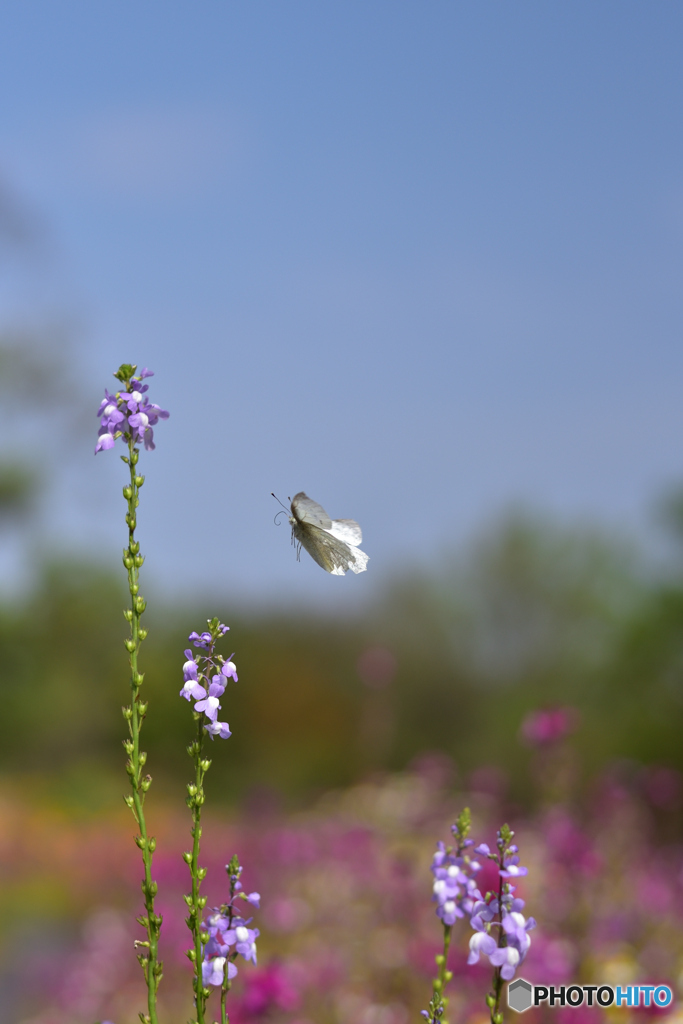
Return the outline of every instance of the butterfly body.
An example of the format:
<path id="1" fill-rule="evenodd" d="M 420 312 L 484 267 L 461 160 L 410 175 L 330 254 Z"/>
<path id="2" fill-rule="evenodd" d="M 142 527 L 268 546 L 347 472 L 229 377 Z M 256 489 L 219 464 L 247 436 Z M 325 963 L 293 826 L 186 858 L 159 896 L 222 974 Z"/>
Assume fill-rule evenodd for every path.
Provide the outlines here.
<path id="1" fill-rule="evenodd" d="M 297 556 L 302 546 L 318 564 L 332 575 L 344 575 L 349 569 L 356 574 L 366 570 L 369 558 L 358 546 L 362 540 L 362 532 L 360 526 L 353 520 L 332 520 L 322 507 L 311 499 L 303 492 L 299 492 L 292 498 L 289 519 L 292 529 L 292 542 L 297 548 Z"/>

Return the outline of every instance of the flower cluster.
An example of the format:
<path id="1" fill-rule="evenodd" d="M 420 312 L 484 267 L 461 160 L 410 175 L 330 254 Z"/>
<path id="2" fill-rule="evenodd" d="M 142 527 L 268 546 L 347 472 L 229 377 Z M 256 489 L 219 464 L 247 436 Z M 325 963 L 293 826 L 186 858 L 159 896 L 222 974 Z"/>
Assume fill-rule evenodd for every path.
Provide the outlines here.
<path id="1" fill-rule="evenodd" d="M 448 957 L 452 928 L 458 918 L 469 916 L 474 933 L 469 942 L 468 965 L 476 964 L 484 953 L 494 968 L 493 990 L 486 998 L 492 1024 L 502 1024 L 500 1002 L 503 985 L 514 977 L 516 969 L 523 961 L 530 946 L 529 932 L 535 925 L 533 918 L 525 919 L 523 914 L 524 900 L 515 897 L 512 880 L 527 875 L 527 868 L 520 866 L 517 846 L 512 843 L 513 833 L 506 824 L 497 832 L 497 852 L 492 853 L 487 844 L 482 843 L 474 848 L 474 853 L 495 862 L 498 869 L 497 891 L 489 891 L 483 897 L 474 878 L 482 870 L 482 864 L 471 857 L 468 851 L 474 844 L 468 837 L 471 825 L 470 810 L 465 808 L 451 829 L 457 845 L 449 848 L 439 841 L 431 866 L 434 877 L 433 899 L 437 904 L 437 915 L 442 921 L 444 932 L 444 952 L 435 956 L 438 972 L 433 984 L 433 993 L 428 1009 L 420 1011 L 427 1024 L 441 1024 L 448 1004 L 444 989 L 453 976 L 448 967 Z"/>
<path id="2" fill-rule="evenodd" d="M 481 894 L 477 888 L 474 876 L 480 871 L 481 865 L 463 852 L 454 851 L 446 847 L 443 842 L 439 841 L 432 861 L 431 870 L 434 876 L 433 891 L 433 900 L 438 904 L 436 913 L 445 925 L 452 926 L 457 919 L 471 914 L 475 901 L 481 900 Z M 463 842 L 463 847 L 472 847 L 473 841 L 468 839 Z"/>
<path id="3" fill-rule="evenodd" d="M 202 925 L 209 939 L 203 947 L 202 978 L 204 985 L 221 986 L 227 985 L 239 972 L 234 962 L 238 954 L 255 965 L 257 961 L 256 940 L 260 934 L 258 928 L 249 928 L 252 918 L 244 918 L 237 912 L 236 901 L 244 901 L 258 908 L 260 904 L 260 896 L 258 892 L 244 893 L 239 878 L 243 870 L 235 856 L 226 867 L 230 880 L 230 900 L 219 908 L 214 908 Z"/>
<path id="4" fill-rule="evenodd" d="M 112 448 L 117 437 L 123 437 L 135 444 L 142 442 L 146 450 L 153 450 L 155 446 L 153 439 L 153 426 L 161 419 L 168 419 L 169 413 L 150 401 L 147 396 L 149 386 L 143 382 L 145 378 L 153 376 L 153 372 L 145 368 L 135 377 L 136 366 L 124 364 L 115 375 L 127 389 L 113 394 L 105 388 L 105 396 L 100 405 L 97 415 L 101 421 L 95 453 Z"/>
<path id="5" fill-rule="evenodd" d="M 209 632 L 198 633 L 193 631 L 188 638 L 195 648 L 205 651 L 205 655 L 195 655 L 190 648 L 184 651 L 186 660 L 183 666 L 184 684 L 179 694 L 189 701 L 195 699 L 194 711 L 199 714 L 204 713 L 209 722 L 204 727 L 211 737 L 229 738 L 231 732 L 227 723 L 217 721 L 218 712 L 221 707 L 219 699 L 223 694 L 229 679 L 238 680 L 236 666 L 232 660 L 233 654 L 227 661 L 221 656 L 214 653 L 215 640 L 229 631 L 229 627 L 221 623 L 217 628 L 216 638 Z"/>
<path id="6" fill-rule="evenodd" d="M 508 982 L 514 977 L 517 967 L 523 962 L 531 943 L 529 932 L 537 924 L 533 918 L 526 919 L 522 912 L 525 904 L 523 900 L 514 896 L 515 887 L 510 880 L 525 876 L 528 870 L 519 864 L 518 847 L 510 841 L 514 833 L 505 825 L 497 834 L 497 852 L 492 853 L 487 844 L 480 844 L 475 852 L 496 862 L 499 870 L 499 888 L 497 893 L 489 892 L 473 905 L 470 924 L 475 931 L 469 942 L 470 950 L 468 964 L 478 963 L 481 953 L 487 956 L 492 966 L 499 968 L 501 978 Z M 492 934 L 493 929 L 497 929 L 497 937 Z"/>

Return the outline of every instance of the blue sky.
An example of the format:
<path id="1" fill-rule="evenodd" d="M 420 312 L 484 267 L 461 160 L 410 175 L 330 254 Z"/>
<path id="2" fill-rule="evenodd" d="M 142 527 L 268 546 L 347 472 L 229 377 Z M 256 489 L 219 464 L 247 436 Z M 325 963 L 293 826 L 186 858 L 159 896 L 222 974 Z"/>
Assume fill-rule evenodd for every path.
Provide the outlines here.
<path id="1" fill-rule="evenodd" d="M 0 288 L 0 316 L 68 322 L 75 337 L 85 401 L 95 407 L 112 371 L 125 359 L 154 367 L 153 397 L 172 412 L 148 458 L 141 526 L 149 576 L 172 592 L 205 589 L 264 601 L 356 602 L 371 594 L 407 562 L 433 562 L 508 507 L 524 503 L 566 519 L 598 519 L 614 529 L 641 530 L 656 494 L 682 477 L 681 424 L 683 203 L 681 5 L 638 2 L 345 1 L 43 2 L 10 0 L 2 12 L 0 170 L 5 182 L 45 224 L 49 253 L 20 286 Z M 85 433 L 59 452 L 63 479 L 80 479 L 80 509 L 73 511 L 65 484 L 51 499 L 49 536 L 117 559 L 123 537 L 120 463 L 110 453 L 91 458 L 93 438 Z M 330 578 L 309 560 L 296 565 L 285 528 L 274 528 L 272 490 L 283 496 L 306 489 L 335 516 L 355 517 L 363 526 L 370 570 L 359 578 Z"/>

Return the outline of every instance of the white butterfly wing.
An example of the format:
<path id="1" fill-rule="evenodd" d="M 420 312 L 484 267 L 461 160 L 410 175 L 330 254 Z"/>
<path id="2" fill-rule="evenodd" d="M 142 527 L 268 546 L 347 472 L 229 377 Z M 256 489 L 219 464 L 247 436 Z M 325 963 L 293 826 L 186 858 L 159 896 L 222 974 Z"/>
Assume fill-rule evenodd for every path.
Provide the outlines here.
<path id="1" fill-rule="evenodd" d="M 358 546 L 362 541 L 362 532 L 358 523 L 353 520 L 345 519 L 331 520 L 331 526 L 326 529 L 333 536 L 347 544 L 353 546 Z"/>
<path id="2" fill-rule="evenodd" d="M 322 506 L 311 499 L 303 492 L 298 492 L 291 501 L 291 511 L 294 518 L 300 523 L 310 524 L 324 530 L 329 530 L 332 523 L 332 521 Z"/>
<path id="3" fill-rule="evenodd" d="M 334 536 L 331 532 L 306 523 L 295 523 L 292 527 L 293 536 L 320 566 L 333 575 L 345 575 L 346 571 L 350 570 L 356 574 L 366 570 L 369 557 L 357 547 L 353 546 Z"/>

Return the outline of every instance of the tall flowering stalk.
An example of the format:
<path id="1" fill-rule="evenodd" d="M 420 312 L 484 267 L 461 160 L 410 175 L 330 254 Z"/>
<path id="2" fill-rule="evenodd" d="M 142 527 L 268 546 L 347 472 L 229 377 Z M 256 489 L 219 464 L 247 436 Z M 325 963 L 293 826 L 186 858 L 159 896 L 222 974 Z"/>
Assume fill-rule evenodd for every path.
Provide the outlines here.
<path id="1" fill-rule="evenodd" d="M 144 380 L 154 374 L 145 368 L 136 376 L 137 366 L 124 363 L 114 375 L 121 385 L 121 389 L 112 394 L 107 390 L 98 412 L 101 422 L 95 453 L 113 448 L 116 440 L 121 438 L 128 448 L 128 454 L 120 457 L 129 466 L 130 482 L 122 491 L 127 504 L 128 545 L 123 551 L 123 562 L 127 572 L 131 605 L 123 613 L 130 626 L 130 634 L 124 643 L 129 654 L 131 703 L 122 710 L 128 724 L 129 736 L 123 743 L 128 758 L 126 768 L 132 792 L 124 798 L 134 816 L 139 831 L 135 841 L 142 853 L 144 875 L 142 883 L 145 913 L 137 919 L 146 930 L 147 940 L 135 942 L 148 991 L 148 1013 L 139 1013 L 142 1024 L 157 1024 L 157 991 L 163 972 L 163 965 L 158 957 L 158 944 L 162 918 L 155 911 L 157 884 L 152 877 L 152 859 L 156 844 L 155 838 L 148 835 L 144 812 L 144 802 L 152 781 L 151 775 L 142 773 L 148 756 L 140 748 L 140 736 L 148 705 L 140 699 L 144 675 L 139 670 L 139 651 L 148 631 L 140 625 L 147 604 L 139 590 L 139 572 L 144 560 L 135 536 L 140 489 L 145 479 L 137 471 L 140 442 L 148 450 L 154 449 L 153 426 L 161 419 L 168 418 L 168 413 L 149 401 Z"/>
<path id="2" fill-rule="evenodd" d="M 436 956 L 437 976 L 434 980 L 432 997 L 427 1011 L 422 1010 L 422 1016 L 431 1024 L 445 1024 L 443 1016 L 449 1000 L 444 995 L 444 988 L 452 977 L 452 972 L 448 970 L 448 958 L 452 929 L 457 919 L 470 913 L 476 901 L 482 897 L 477 889 L 474 877 L 480 869 L 480 864 L 469 856 L 467 849 L 475 844 L 468 837 L 471 826 L 470 808 L 464 808 L 451 830 L 456 842 L 455 847 L 447 846 L 439 840 L 431 868 L 434 877 L 433 900 L 438 904 L 436 912 L 442 922 L 444 935 L 443 952 Z"/>
<path id="3" fill-rule="evenodd" d="M 537 925 L 533 918 L 526 919 L 522 913 L 525 904 L 523 900 L 514 896 L 515 887 L 511 880 L 527 875 L 527 868 L 520 865 L 517 845 L 513 843 L 514 833 L 506 823 L 497 833 L 496 851 L 492 852 L 486 843 L 476 847 L 476 852 L 494 861 L 498 867 L 499 879 L 497 891 L 489 891 L 473 905 L 470 923 L 475 932 L 470 941 L 469 965 L 478 962 L 481 953 L 486 955 L 494 969 L 491 991 L 486 998 L 492 1024 L 502 1024 L 503 1016 L 500 1006 L 504 983 L 512 980 L 519 965 L 523 962 L 531 943 L 529 932 Z"/>
<path id="4" fill-rule="evenodd" d="M 207 870 L 199 865 L 200 844 L 202 835 L 201 820 L 202 807 L 205 800 L 203 781 L 212 762 L 203 755 L 206 736 L 228 738 L 231 734 L 228 724 L 217 721 L 221 698 L 229 679 L 238 680 L 236 667 L 233 661 L 215 653 L 216 642 L 230 629 L 215 618 L 207 622 L 208 630 L 200 634 L 193 632 L 188 638 L 199 653 L 186 649 L 183 670 L 184 683 L 179 695 L 190 701 L 195 700 L 193 715 L 196 725 L 195 739 L 187 748 L 194 765 L 194 780 L 188 784 L 187 802 L 192 814 L 192 849 L 183 855 L 190 869 L 192 888 L 185 898 L 189 911 L 186 922 L 193 936 L 193 947 L 186 952 L 195 967 L 193 984 L 196 1013 L 196 1024 L 205 1024 L 206 1002 L 211 992 L 206 983 L 215 984 L 213 972 L 207 979 L 203 964 L 203 946 L 210 936 L 202 930 L 202 917 L 207 898 L 200 895 L 200 887 Z M 226 984 L 231 980 L 226 976 Z"/>

